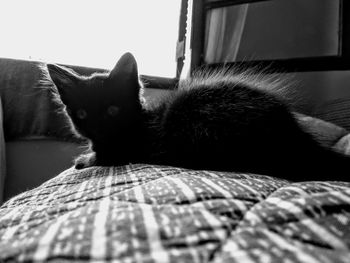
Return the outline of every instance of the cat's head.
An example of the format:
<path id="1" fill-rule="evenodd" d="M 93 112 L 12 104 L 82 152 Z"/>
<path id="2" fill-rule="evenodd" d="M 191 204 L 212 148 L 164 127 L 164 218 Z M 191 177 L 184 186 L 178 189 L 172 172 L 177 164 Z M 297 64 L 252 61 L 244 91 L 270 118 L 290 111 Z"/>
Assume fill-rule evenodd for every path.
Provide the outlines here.
<path id="1" fill-rule="evenodd" d="M 68 114 L 71 119 L 76 131 L 96 144 L 105 144 L 124 136 L 134 129 L 140 119 L 142 108 L 140 100 L 140 93 L 141 85 L 138 74 L 137 65 L 134 57 L 130 53 L 126 53 L 120 59 L 110 73 L 96 73 L 90 76 L 82 76 L 68 68 L 52 64 L 47 65 L 49 74 L 56 87 L 60 99 L 65 106 Z"/>

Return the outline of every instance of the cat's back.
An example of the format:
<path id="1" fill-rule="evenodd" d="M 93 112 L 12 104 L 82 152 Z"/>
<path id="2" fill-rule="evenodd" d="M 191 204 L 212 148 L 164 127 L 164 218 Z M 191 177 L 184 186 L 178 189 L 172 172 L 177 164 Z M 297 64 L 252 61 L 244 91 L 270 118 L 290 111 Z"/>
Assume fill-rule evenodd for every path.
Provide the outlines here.
<path id="1" fill-rule="evenodd" d="M 224 76 L 220 77 L 187 80 L 167 99 L 163 100 L 155 114 L 157 132 L 153 133 L 156 147 L 150 147 L 153 157 L 152 161 L 157 163 L 196 169 L 216 170 L 254 173 L 270 175 L 296 180 L 327 178 L 333 169 L 329 167 L 341 167 L 340 171 L 348 165 L 348 159 L 322 148 L 310 135 L 303 131 L 295 119 L 287 104 L 274 93 L 274 82 L 270 86 L 268 81 L 257 82 L 250 79 Z"/>
<path id="2" fill-rule="evenodd" d="M 198 126 L 217 125 L 215 129 L 227 129 L 231 125 L 238 126 L 242 128 L 247 125 L 252 126 L 254 122 L 265 122 L 265 124 L 275 121 L 280 118 L 283 118 L 290 113 L 287 106 L 276 94 L 258 86 L 267 83 L 257 83 L 255 86 L 255 81 L 246 81 L 239 76 L 215 75 L 213 76 L 200 76 L 181 82 L 178 90 L 174 91 L 163 103 L 162 107 L 163 115 L 163 124 L 171 126 Z"/>
<path id="3" fill-rule="evenodd" d="M 295 134 L 298 133 L 298 128 L 294 119 L 287 106 L 276 96 L 247 82 L 234 78 L 219 77 L 214 78 L 192 79 L 181 83 L 179 88 L 159 105 L 155 114 L 156 118 L 154 127 L 158 129 L 156 133 L 159 144 L 159 154 L 155 159 L 165 163 L 186 167 L 230 170 L 232 161 L 236 159 L 240 164 L 233 167 L 244 171 L 252 159 L 259 167 L 263 161 L 262 156 L 266 156 L 266 149 L 274 151 L 274 155 L 280 151 L 284 136 L 289 137 L 291 142 L 296 140 Z"/>

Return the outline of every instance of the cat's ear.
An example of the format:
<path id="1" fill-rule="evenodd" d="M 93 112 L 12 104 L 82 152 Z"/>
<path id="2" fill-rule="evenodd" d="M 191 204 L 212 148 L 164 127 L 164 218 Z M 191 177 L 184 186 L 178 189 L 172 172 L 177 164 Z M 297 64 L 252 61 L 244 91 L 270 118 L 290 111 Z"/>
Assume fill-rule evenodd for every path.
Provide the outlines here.
<path id="1" fill-rule="evenodd" d="M 134 57 L 131 53 L 125 53 L 119 60 L 108 76 L 110 83 L 120 89 L 125 89 L 125 92 L 138 94 L 140 86 L 139 85 L 139 78 L 138 74 L 137 63 Z"/>
<path id="2" fill-rule="evenodd" d="M 79 79 L 79 75 L 77 73 L 70 69 L 54 64 L 47 64 L 47 68 L 50 76 L 52 80 L 57 88 L 60 95 L 66 94 L 71 89 L 75 88 L 77 85 Z"/>

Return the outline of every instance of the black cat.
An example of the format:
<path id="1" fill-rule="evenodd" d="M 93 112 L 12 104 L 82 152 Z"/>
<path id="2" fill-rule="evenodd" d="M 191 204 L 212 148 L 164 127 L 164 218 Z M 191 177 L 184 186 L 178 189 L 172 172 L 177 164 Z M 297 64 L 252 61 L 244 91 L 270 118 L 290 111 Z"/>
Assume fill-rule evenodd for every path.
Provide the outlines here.
<path id="1" fill-rule="evenodd" d="M 81 135 L 89 139 L 91 143 L 91 152 L 76 159 L 76 168 L 83 168 L 95 165 L 109 166 L 140 162 L 178 166 L 187 168 L 258 173 L 299 181 L 304 180 L 349 180 L 349 172 L 350 158 L 320 146 L 313 138 L 300 127 L 286 104 L 274 94 L 268 92 L 268 83 L 262 77 L 260 83 L 256 77 L 249 79 L 249 74 L 232 75 L 228 72 L 203 72 L 187 80 L 180 82 L 179 87 L 153 105 L 143 104 L 142 91 L 142 84 L 139 79 L 136 61 L 131 54 L 126 53 L 110 73 L 94 74 L 90 76 L 82 76 L 69 69 L 51 64 L 47 65 L 50 77 L 56 86 L 60 98 L 66 108 L 74 129 Z"/>

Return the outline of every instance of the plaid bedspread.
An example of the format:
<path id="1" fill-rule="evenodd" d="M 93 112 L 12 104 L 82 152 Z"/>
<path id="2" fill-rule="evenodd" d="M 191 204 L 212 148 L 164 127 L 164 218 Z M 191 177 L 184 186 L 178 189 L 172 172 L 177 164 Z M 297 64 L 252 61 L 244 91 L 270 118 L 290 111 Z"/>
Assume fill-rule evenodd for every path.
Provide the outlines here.
<path id="1" fill-rule="evenodd" d="M 176 168 L 138 164 L 120 167 L 102 168 L 90 168 L 79 171 L 71 168 L 37 188 L 19 195 L 5 203 L 0 209 L 0 262 L 40 262 L 44 261 L 57 262 L 271 262 L 350 262 L 350 183 L 338 182 L 315 182 L 293 183 L 265 176 L 219 172 L 197 171 Z"/>

